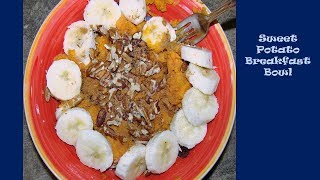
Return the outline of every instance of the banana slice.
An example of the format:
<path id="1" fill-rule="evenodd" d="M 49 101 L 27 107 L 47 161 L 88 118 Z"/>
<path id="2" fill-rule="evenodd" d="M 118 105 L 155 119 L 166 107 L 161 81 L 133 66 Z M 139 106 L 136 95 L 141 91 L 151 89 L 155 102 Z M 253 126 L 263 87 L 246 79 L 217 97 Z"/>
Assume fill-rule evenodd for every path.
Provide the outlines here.
<path id="1" fill-rule="evenodd" d="M 76 63 L 67 59 L 61 59 L 63 60 L 54 61 L 47 71 L 46 78 L 47 82 L 47 86 L 50 91 L 51 95 L 60 100 L 69 100 L 71 99 L 80 93 L 82 82 L 80 69 Z"/>
<path id="2" fill-rule="evenodd" d="M 80 131 L 78 139 L 76 145 L 76 151 L 77 155 L 82 163 L 87 166 L 93 168 L 102 172 L 106 170 L 112 165 L 113 161 L 113 155 L 112 151 L 111 146 L 104 136 L 98 132 L 93 130 L 83 130 L 81 131 Z"/>
<path id="3" fill-rule="evenodd" d="M 67 110 L 61 115 L 60 116 L 58 120 L 55 128 L 58 136 L 61 140 L 70 145 L 75 145 L 77 141 L 79 133 L 79 131 L 84 130 L 93 129 L 93 123 L 91 117 L 91 116 L 85 109 L 79 108 L 73 108 Z"/>
<path id="4" fill-rule="evenodd" d="M 119 19 L 121 15 L 121 11 L 118 5 L 115 1 L 111 0 L 90 0 L 86 7 L 84 11 L 84 19 L 91 25 L 96 26 L 101 25 L 105 27 L 103 28 L 109 29 L 113 27 L 114 28 L 116 27 L 116 23 L 118 19 Z"/>
<path id="5" fill-rule="evenodd" d="M 185 116 L 190 123 L 195 126 L 199 126 L 207 123 L 214 119 L 214 118 L 218 112 L 219 105 L 218 104 L 216 97 L 213 95 L 208 95 L 204 94 L 196 88 L 192 87 L 185 94 L 182 101 L 182 108 L 185 115 Z"/>
<path id="6" fill-rule="evenodd" d="M 190 63 L 188 67 L 186 72 L 186 76 L 189 81 L 193 86 L 194 87 L 200 90 L 202 93 L 210 95 L 214 93 L 216 91 L 220 78 L 218 74 L 215 70 L 211 69 L 203 68 L 192 63 Z"/>
<path id="7" fill-rule="evenodd" d="M 174 116 L 170 125 L 170 130 L 174 133 L 178 140 L 178 143 L 182 146 L 186 147 L 190 150 L 192 148 L 203 140 L 206 134 L 207 130 L 207 124 L 205 124 L 198 126 L 193 126 L 186 118 L 184 114 L 183 110 L 178 110 Z"/>
<path id="8" fill-rule="evenodd" d="M 211 69 L 213 69 L 212 52 L 208 50 L 196 47 L 186 46 L 181 46 L 181 58 L 185 60 L 186 61 L 190 62 L 199 66 Z"/>
<path id="9" fill-rule="evenodd" d="M 150 48 L 158 52 L 164 49 L 165 45 L 171 40 L 171 36 L 168 27 L 167 29 L 167 25 L 168 23 L 161 17 L 152 17 L 151 19 L 147 21 L 142 30 L 142 40 L 146 42 L 149 48 Z"/>
<path id="10" fill-rule="evenodd" d="M 140 24 L 144 19 L 146 16 L 146 1 L 144 0 L 120 0 L 119 5 L 119 6 L 121 10 L 124 15 L 128 20 L 136 25 Z"/>
<path id="11" fill-rule="evenodd" d="M 170 168 L 175 162 L 178 155 L 179 147 L 177 139 L 173 133 L 169 130 L 167 130 L 160 133 L 156 134 L 153 138 L 148 141 L 146 148 L 146 159 L 147 169 L 153 173 L 155 173 L 159 174 L 164 172 Z"/>
<path id="12" fill-rule="evenodd" d="M 137 177 L 141 175 L 146 169 L 145 154 L 146 150 L 146 146 L 145 146 L 141 144 L 137 144 L 133 146 L 120 158 L 120 159 L 116 167 L 116 172 L 115 170 L 116 175 L 122 179 L 127 180 L 133 180 Z"/>
<path id="13" fill-rule="evenodd" d="M 68 54 L 70 50 L 75 50 L 76 56 L 79 60 L 81 60 L 87 66 L 90 62 L 90 58 L 89 56 L 90 52 L 90 48 L 96 49 L 95 48 L 95 36 L 93 31 L 88 23 L 84 21 L 78 21 L 71 24 L 66 32 L 64 37 L 63 48 L 65 53 Z"/>

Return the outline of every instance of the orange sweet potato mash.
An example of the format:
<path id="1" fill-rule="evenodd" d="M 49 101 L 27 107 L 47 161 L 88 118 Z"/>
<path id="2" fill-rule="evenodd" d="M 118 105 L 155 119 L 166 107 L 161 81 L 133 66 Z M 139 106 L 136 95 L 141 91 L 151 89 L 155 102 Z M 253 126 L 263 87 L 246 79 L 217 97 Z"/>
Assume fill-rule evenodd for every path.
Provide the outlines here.
<path id="1" fill-rule="evenodd" d="M 168 69 L 168 87 L 167 95 L 169 99 L 169 102 L 174 105 L 179 105 L 180 108 L 181 106 L 181 102 L 184 95 L 187 90 L 191 88 L 191 84 L 188 81 L 186 77 L 184 72 L 186 68 L 186 64 L 182 61 L 180 56 L 176 53 L 171 51 L 168 51 L 168 59 L 167 63 Z"/>
<path id="2" fill-rule="evenodd" d="M 135 33 L 141 31 L 145 23 L 146 22 L 143 22 L 138 25 L 137 26 L 126 19 L 125 16 L 121 15 L 121 17 L 119 19 L 116 24 L 116 28 L 120 34 L 127 34 L 132 36 Z"/>
<path id="3" fill-rule="evenodd" d="M 146 0 L 146 3 L 149 4 L 154 4 L 159 11 L 163 12 L 167 11 L 167 7 L 165 6 L 170 5 L 171 5 L 175 3 L 175 0 Z M 180 2 L 176 0 L 176 3 Z"/>
<path id="4" fill-rule="evenodd" d="M 135 94 L 132 100 L 137 101 L 143 101 L 147 112 L 154 107 L 150 105 L 153 104 L 156 106 L 154 102 L 158 102 L 157 106 L 160 110 L 158 114 L 150 123 L 152 124 L 152 128 L 148 129 L 149 138 L 156 133 L 170 128 L 171 121 L 177 109 L 181 108 L 181 102 L 185 93 L 191 86 L 185 75 L 185 71 L 187 67 L 187 63 L 183 61 L 180 56 L 180 44 L 172 42 L 166 45 L 160 52 L 149 49 L 148 53 L 148 57 L 152 62 L 157 64 L 160 68 L 159 72 L 152 74 L 148 77 L 140 76 L 139 83 L 143 84 L 147 80 L 154 80 L 160 85 L 164 79 L 166 83 L 163 89 L 153 93 L 153 101 L 149 103 L 144 103 L 147 96 L 147 90 L 144 90 L 145 87 L 141 87 L 141 91 Z M 92 72 L 92 62 L 87 66 L 77 59 L 73 51 L 69 51 L 68 54 L 60 54 L 55 57 L 55 60 L 67 58 L 77 63 L 82 71 L 83 81 L 81 95 L 82 101 L 75 106 L 86 109 L 90 114 L 92 118 L 94 126 L 94 129 L 100 132 L 107 138 L 111 145 L 113 150 L 114 161 L 117 162 L 120 158 L 136 141 L 132 138 L 131 126 L 136 126 L 138 124 L 130 123 L 128 119 L 122 121 L 120 125 L 111 125 L 109 131 L 119 136 L 113 136 L 107 133 L 105 127 L 98 126 L 99 114 L 103 107 L 99 103 L 99 96 L 95 97 L 98 94 L 106 90 L 102 88 L 101 83 L 96 79 L 96 76 L 103 77 L 108 74 L 98 74 L 89 77 L 88 72 Z M 112 46 L 112 43 L 107 35 L 97 35 L 96 40 L 96 49 L 90 53 L 93 58 L 98 61 L 111 66 L 108 60 L 111 54 L 110 49 L 107 49 L 105 45 Z M 142 28 L 145 22 L 138 25 L 135 25 L 130 22 L 122 15 L 116 24 L 117 32 L 121 35 L 132 35 L 142 30 Z M 160 1 L 158 0 L 147 0 L 147 4 L 155 4 L 159 10 L 164 11 L 166 10 L 166 4 L 172 4 L 173 0 Z M 120 93 L 127 94 L 128 92 L 128 88 L 123 88 Z M 118 69 L 124 68 L 125 64 L 121 64 Z M 134 65 L 132 72 L 136 68 Z M 137 48 L 141 48 L 139 44 Z M 106 89 L 110 91 L 111 89 Z"/>

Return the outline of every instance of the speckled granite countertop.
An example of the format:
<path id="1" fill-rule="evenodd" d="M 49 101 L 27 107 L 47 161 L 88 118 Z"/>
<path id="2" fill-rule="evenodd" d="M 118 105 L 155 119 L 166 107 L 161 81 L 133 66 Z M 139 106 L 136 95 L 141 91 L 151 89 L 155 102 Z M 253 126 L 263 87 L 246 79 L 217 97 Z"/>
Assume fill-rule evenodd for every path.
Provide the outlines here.
<path id="1" fill-rule="evenodd" d="M 24 10 L 23 15 L 24 19 L 23 30 L 23 62 L 25 67 L 29 51 L 35 36 L 43 21 L 58 2 L 60 0 L 24 0 Z M 23 179 L 34 179 L 38 180 L 49 179 L 55 179 L 54 175 L 49 170 L 39 156 L 32 142 L 24 116 L 23 125 L 23 133 L 24 137 L 23 144 L 23 153 L 24 157 L 23 162 L 24 167 L 23 170 Z M 223 153 L 218 161 L 204 179 L 227 180 L 232 180 L 236 179 L 236 125 L 235 123 L 229 141 Z M 233 9 L 220 17 L 219 20 L 225 32 L 230 44 L 234 57 L 236 53 L 236 11 Z M 202 0 L 211 10 L 215 8 L 225 0 Z"/>

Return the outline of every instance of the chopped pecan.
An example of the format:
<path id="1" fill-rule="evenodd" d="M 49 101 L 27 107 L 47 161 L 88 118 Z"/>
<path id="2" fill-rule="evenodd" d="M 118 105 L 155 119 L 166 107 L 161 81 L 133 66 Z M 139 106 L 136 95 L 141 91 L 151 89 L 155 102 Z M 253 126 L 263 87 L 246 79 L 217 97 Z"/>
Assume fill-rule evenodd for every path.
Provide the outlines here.
<path id="1" fill-rule="evenodd" d="M 128 124 L 128 129 L 130 134 L 135 136 L 136 137 L 140 135 L 140 130 L 139 126 L 135 123 L 128 122 L 127 126 Z"/>
<path id="2" fill-rule="evenodd" d="M 139 39 L 132 39 L 131 43 L 133 46 L 140 47 L 147 47 L 146 41 L 145 43 L 143 40 Z"/>
<path id="3" fill-rule="evenodd" d="M 100 85 L 104 87 L 108 87 L 109 84 L 107 83 L 109 82 L 111 77 L 110 72 L 106 73 L 104 75 L 100 80 Z"/>
<path id="4" fill-rule="evenodd" d="M 133 61 L 132 57 L 131 57 L 126 53 L 122 53 L 122 56 L 125 61 L 129 63 L 131 63 Z"/>
<path id="5" fill-rule="evenodd" d="M 108 30 L 108 34 L 112 41 L 113 38 L 114 40 L 116 36 L 117 38 L 117 34 L 118 34 L 116 29 L 115 28 L 111 28 Z"/>
<path id="6" fill-rule="evenodd" d="M 112 128 L 108 126 L 104 126 L 103 129 L 103 130 L 106 135 L 111 137 L 115 139 L 118 139 L 123 136 L 117 134 Z"/>
<path id="7" fill-rule="evenodd" d="M 105 121 L 105 120 L 107 113 L 105 109 L 103 107 L 102 110 L 101 108 L 99 112 L 98 112 L 96 124 L 97 127 L 101 127 Z"/>
<path id="8" fill-rule="evenodd" d="M 98 98 L 98 94 L 95 94 L 90 97 L 90 101 L 94 103 L 95 104 L 99 103 L 97 102 Z"/>
<path id="9" fill-rule="evenodd" d="M 139 63 L 139 71 L 140 75 L 144 75 L 146 73 L 147 69 L 147 64 L 145 62 L 141 61 Z"/>
<path id="10" fill-rule="evenodd" d="M 103 36 L 104 34 L 105 33 L 101 32 L 100 27 L 101 29 L 102 25 L 97 25 L 95 32 L 100 36 Z M 92 26 L 91 28 L 93 28 Z"/>
<path id="11" fill-rule="evenodd" d="M 153 99 L 149 96 L 147 96 L 146 99 L 146 103 L 151 104 L 149 103 L 153 102 Z"/>
<path id="12" fill-rule="evenodd" d="M 139 39 L 134 39 L 131 41 L 132 47 L 133 45 L 133 50 L 127 54 L 129 54 L 129 56 L 130 56 L 137 59 L 146 58 L 148 57 L 148 54 L 149 50 L 145 42 Z"/>
<path id="13" fill-rule="evenodd" d="M 151 68 L 147 71 L 146 71 L 144 75 L 148 77 L 149 76 L 151 76 L 160 72 L 161 68 L 160 70 L 159 64 L 158 66 L 157 64 Z"/>
<path id="14" fill-rule="evenodd" d="M 139 67 L 136 65 L 135 64 L 131 70 L 131 73 L 134 75 L 138 76 L 140 74 Z"/>
<path id="15" fill-rule="evenodd" d="M 100 101 L 99 104 L 100 107 L 104 107 L 108 102 L 108 100 L 106 99 L 104 99 Z"/>
<path id="16" fill-rule="evenodd" d="M 102 100 L 106 98 L 107 96 L 101 93 L 99 93 L 98 98 L 100 100 Z"/>
<path id="17" fill-rule="evenodd" d="M 150 87 L 149 88 L 151 93 L 155 93 L 158 89 L 158 85 L 156 80 L 151 79 L 150 81 L 151 83 L 150 82 Z"/>
<path id="18" fill-rule="evenodd" d="M 163 98 L 162 101 L 162 102 L 167 109 L 171 110 L 172 109 L 172 105 L 171 104 L 167 98 Z"/>
<path id="19" fill-rule="evenodd" d="M 154 120 L 156 116 L 155 115 L 151 113 L 149 116 L 150 120 Z"/>
<path id="20" fill-rule="evenodd" d="M 105 73 L 106 75 L 107 71 L 106 70 L 102 70 L 100 71 L 97 73 L 96 73 L 94 77 L 99 80 L 100 79 L 104 76 Z"/>
<path id="21" fill-rule="evenodd" d="M 115 95 L 116 99 L 120 102 L 121 102 L 128 97 L 126 97 L 126 96 L 128 89 L 129 88 L 125 88 L 126 86 L 127 85 L 123 82 L 120 83 L 123 85 L 119 88 L 123 89 L 121 91 L 117 91 Z"/>
<path id="22" fill-rule="evenodd" d="M 119 39 L 115 41 L 115 47 L 117 51 L 118 54 L 122 54 L 124 48 L 124 44 L 123 40 Z"/>
<path id="23" fill-rule="evenodd" d="M 132 121 L 137 122 L 141 122 L 142 121 L 142 117 L 140 113 L 136 111 L 132 111 L 132 116 L 133 114 Z"/>
<path id="24" fill-rule="evenodd" d="M 159 114 L 160 113 L 160 109 L 158 101 L 156 101 L 153 105 L 153 110 L 155 114 Z"/>
<path id="25" fill-rule="evenodd" d="M 142 135 L 144 134 L 140 135 L 139 137 L 135 138 L 140 141 L 148 141 L 152 138 L 150 136 L 146 135 Z"/>
<path id="26" fill-rule="evenodd" d="M 167 82 L 166 78 L 163 78 L 160 83 L 158 87 L 159 90 L 164 89 L 166 86 Z"/>

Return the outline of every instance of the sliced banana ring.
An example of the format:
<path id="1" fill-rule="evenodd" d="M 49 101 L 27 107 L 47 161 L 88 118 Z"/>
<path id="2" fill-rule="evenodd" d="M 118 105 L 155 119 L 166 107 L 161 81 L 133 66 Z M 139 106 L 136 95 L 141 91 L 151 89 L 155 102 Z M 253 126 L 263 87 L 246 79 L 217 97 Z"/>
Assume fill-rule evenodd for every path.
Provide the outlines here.
<path id="1" fill-rule="evenodd" d="M 146 159 L 147 169 L 153 173 L 155 173 L 159 174 L 164 172 L 170 168 L 175 162 L 178 155 L 179 147 L 177 139 L 173 133 L 169 130 L 167 130 L 160 133 L 156 134 L 153 138 L 148 141 L 146 148 Z"/>
<path id="2" fill-rule="evenodd" d="M 118 19 L 119 19 L 121 15 L 121 11 L 118 5 L 115 1 L 111 0 L 90 0 L 86 7 L 84 11 L 84 15 L 83 15 L 86 22 L 87 22 L 91 25 L 98 26 L 96 25 L 101 25 L 108 29 L 112 27 L 116 27 L 116 23 Z"/>
<path id="3" fill-rule="evenodd" d="M 186 118 L 182 109 L 178 111 L 177 111 L 173 118 L 171 123 L 170 126 L 170 130 L 174 133 L 178 140 L 178 143 L 182 146 L 186 147 L 190 150 L 192 148 L 203 140 L 206 134 L 207 130 L 207 124 L 202 125 L 198 126 L 193 126 Z"/>
<path id="4" fill-rule="evenodd" d="M 124 15 L 128 20 L 136 25 L 140 24 L 144 19 L 146 16 L 146 4 L 145 0 L 120 0 L 119 5 L 119 6 L 121 10 Z"/>
<path id="5" fill-rule="evenodd" d="M 165 44 L 170 41 L 171 38 L 169 30 L 166 25 L 167 25 L 167 23 L 162 17 L 156 16 L 147 21 L 142 30 L 142 40 L 146 42 L 149 48 L 150 48 L 157 51 L 157 52 L 162 50 Z"/>
<path id="6" fill-rule="evenodd" d="M 197 126 L 205 124 L 209 122 L 214 119 L 214 118 L 218 112 L 219 104 L 218 106 L 217 98 L 213 95 L 208 95 L 204 94 L 196 88 L 192 87 L 185 94 L 182 101 L 182 108 L 186 118 L 192 125 Z"/>
<path id="7" fill-rule="evenodd" d="M 188 67 L 186 72 L 186 76 L 192 85 L 203 93 L 208 95 L 212 95 L 216 90 L 218 86 L 220 79 L 219 75 L 218 74 L 215 70 L 211 69 L 203 68 L 192 63 L 190 63 Z"/>
<path id="8" fill-rule="evenodd" d="M 115 170 L 116 175 L 122 179 L 129 180 L 133 180 L 137 177 L 141 175 L 146 169 L 145 154 L 146 150 L 146 146 L 145 146 L 141 144 L 137 144 L 133 146 L 120 158 L 120 159 L 116 167 L 116 172 Z"/>
<path id="9" fill-rule="evenodd" d="M 91 117 L 91 116 L 85 109 L 79 108 L 73 108 L 67 110 L 60 115 L 55 128 L 58 136 L 61 140 L 70 145 L 75 145 L 77 141 L 79 133 L 82 130 L 92 130 L 93 128 L 93 123 Z"/>
<path id="10" fill-rule="evenodd" d="M 87 166 L 93 168 L 102 172 L 106 171 L 112 164 L 113 162 L 113 155 L 112 151 L 111 146 L 104 136 L 97 131 L 91 130 L 83 130 L 81 131 L 80 131 L 78 139 L 76 145 L 76 151 L 77 155 L 82 163 Z"/>
<path id="11" fill-rule="evenodd" d="M 204 49 L 196 47 L 188 46 L 181 46 L 181 58 L 184 60 L 197 65 L 203 67 L 211 69 L 213 68 L 212 53 L 211 51 Z"/>
<path id="12" fill-rule="evenodd" d="M 65 53 L 68 54 L 70 50 L 74 50 L 77 58 L 81 61 L 86 65 L 90 64 L 90 56 L 89 56 L 91 48 L 95 49 L 95 36 L 93 31 L 88 23 L 84 21 L 78 21 L 71 24 L 66 32 L 64 37 L 63 48 Z"/>
<path id="13" fill-rule="evenodd" d="M 80 69 L 76 63 L 67 59 L 61 59 L 63 60 L 54 61 L 47 71 L 46 78 L 47 82 L 47 86 L 50 91 L 51 95 L 60 100 L 69 100 L 71 99 L 80 93 L 81 85 L 82 85 L 82 81 Z"/>

